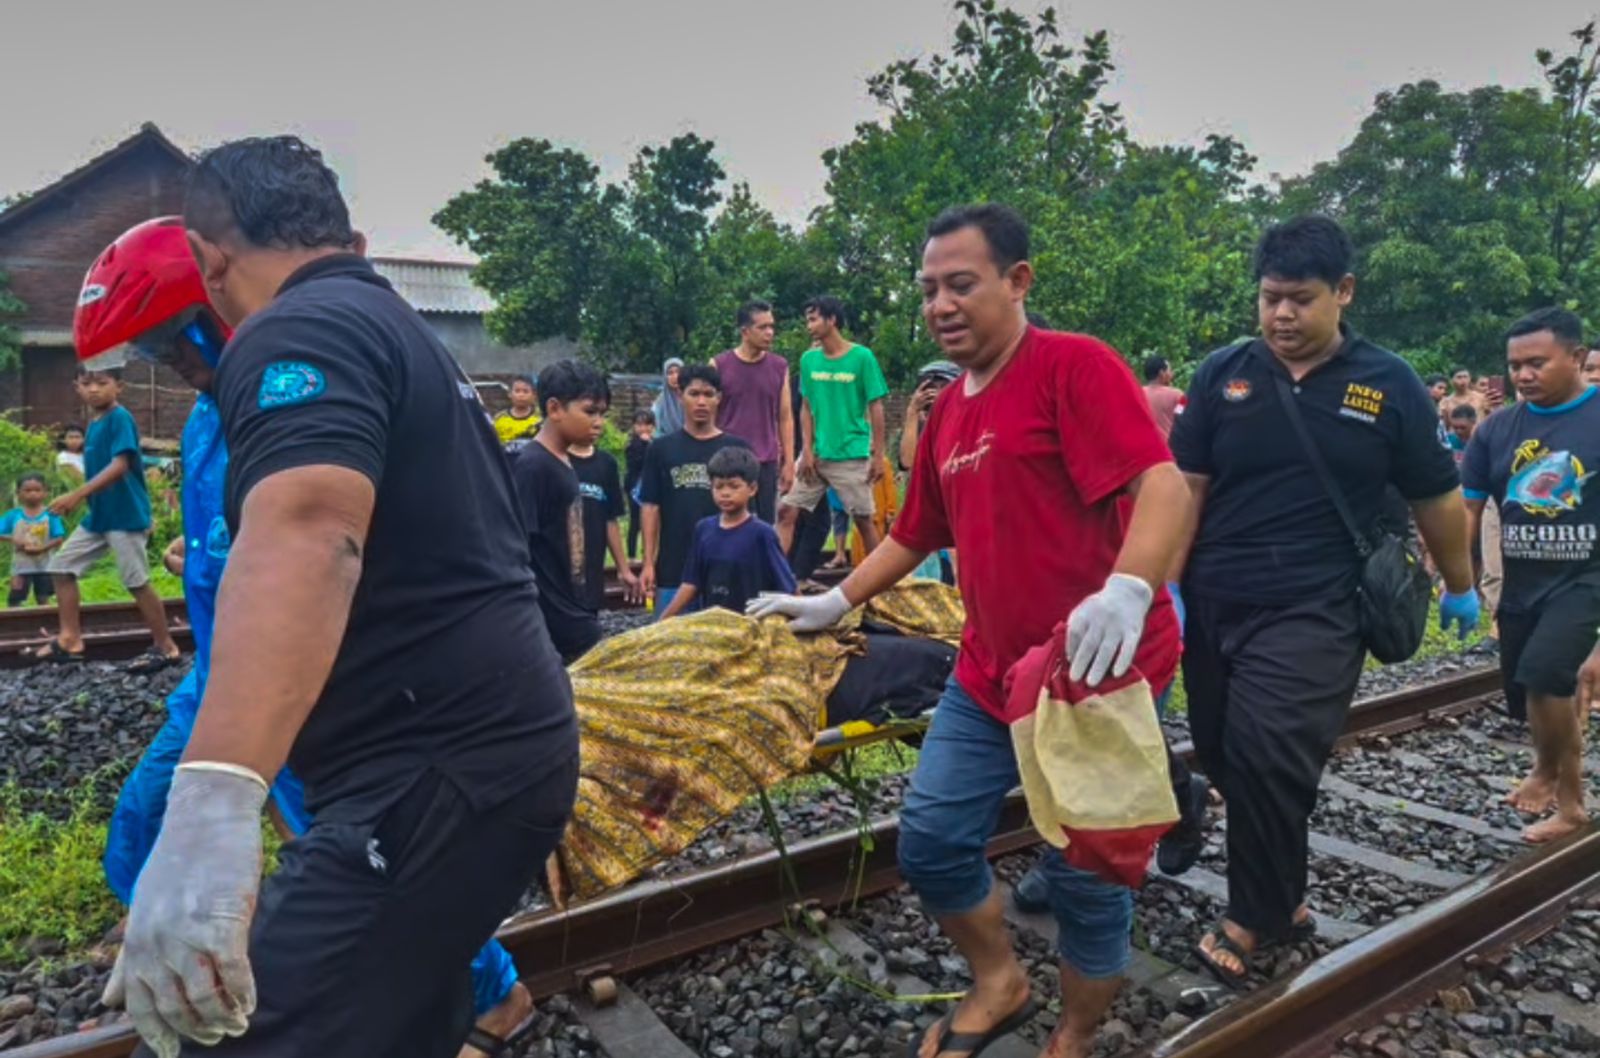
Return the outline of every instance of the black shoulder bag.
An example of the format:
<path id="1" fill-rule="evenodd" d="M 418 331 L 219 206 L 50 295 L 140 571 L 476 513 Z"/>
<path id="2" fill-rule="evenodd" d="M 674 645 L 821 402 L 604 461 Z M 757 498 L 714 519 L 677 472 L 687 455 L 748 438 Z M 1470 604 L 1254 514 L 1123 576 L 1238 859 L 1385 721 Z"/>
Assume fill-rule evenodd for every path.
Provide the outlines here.
<path id="1" fill-rule="evenodd" d="M 1356 522 L 1343 493 L 1334 480 L 1302 418 L 1288 381 L 1282 375 L 1273 375 L 1279 400 L 1307 455 L 1314 472 L 1335 507 L 1362 561 L 1359 594 L 1361 632 L 1368 650 L 1380 663 L 1391 664 L 1409 659 L 1420 646 L 1424 636 L 1432 592 L 1431 582 L 1419 557 L 1408 541 L 1380 527 L 1364 531 Z"/>

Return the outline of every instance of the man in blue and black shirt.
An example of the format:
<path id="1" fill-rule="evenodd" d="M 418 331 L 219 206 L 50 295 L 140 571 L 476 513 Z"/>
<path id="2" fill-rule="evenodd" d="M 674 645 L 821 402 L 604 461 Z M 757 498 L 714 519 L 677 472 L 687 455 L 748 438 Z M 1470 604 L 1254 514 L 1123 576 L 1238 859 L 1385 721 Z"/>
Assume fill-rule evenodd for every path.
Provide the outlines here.
<path id="1" fill-rule="evenodd" d="M 1565 836 L 1588 822 L 1583 796 L 1583 719 L 1576 703 L 1577 673 L 1595 642 L 1600 611 L 1600 486 L 1591 480 L 1600 464 L 1600 406 L 1596 387 L 1585 380 L 1582 321 L 1566 309 L 1546 308 L 1521 319 L 1508 331 L 1507 360 L 1520 400 L 1491 416 L 1473 435 L 1464 455 L 1461 478 L 1475 526 L 1491 498 L 1500 511 L 1500 545 L 1504 578 L 1498 612 L 1501 663 L 1509 711 L 1530 721 L 1536 755 L 1534 770 L 1508 798 L 1522 812 L 1541 815 L 1554 806 L 1556 814 L 1526 829 L 1524 839 L 1537 844 Z"/>

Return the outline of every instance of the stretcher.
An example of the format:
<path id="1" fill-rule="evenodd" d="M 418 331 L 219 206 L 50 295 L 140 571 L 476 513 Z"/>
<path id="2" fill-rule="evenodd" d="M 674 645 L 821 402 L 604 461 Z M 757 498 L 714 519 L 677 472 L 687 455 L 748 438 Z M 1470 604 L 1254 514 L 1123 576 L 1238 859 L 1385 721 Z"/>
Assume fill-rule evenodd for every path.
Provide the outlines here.
<path id="1" fill-rule="evenodd" d="M 715 609 L 648 626 L 606 640 L 569 668 L 580 727 L 580 772 L 577 804 L 552 872 L 553 890 L 584 899 L 626 884 L 679 852 L 741 805 L 793 777 L 830 767 L 843 753 L 874 743 L 920 735 L 953 663 L 965 615 L 956 590 L 934 581 L 912 580 L 885 593 L 827 632 L 796 636 L 779 617 L 760 621 Z"/>

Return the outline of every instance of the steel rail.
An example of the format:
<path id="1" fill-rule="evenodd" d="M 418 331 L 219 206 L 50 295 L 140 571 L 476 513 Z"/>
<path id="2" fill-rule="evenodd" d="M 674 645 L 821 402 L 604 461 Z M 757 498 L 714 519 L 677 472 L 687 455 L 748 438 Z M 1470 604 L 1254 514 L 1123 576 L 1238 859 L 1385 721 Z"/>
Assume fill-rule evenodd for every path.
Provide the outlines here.
<path id="1" fill-rule="evenodd" d="M 803 905 L 834 907 L 890 889 L 900 882 L 896 864 L 898 817 L 874 822 L 869 843 L 852 831 L 789 844 L 786 859 L 775 849 L 674 878 L 648 880 L 564 909 L 530 913 L 508 920 L 496 934 L 515 959 L 522 981 L 538 999 L 576 987 L 594 978 L 640 971 L 786 921 Z M 1436 684 L 1384 694 L 1355 704 L 1348 715 L 1345 740 L 1420 726 L 1434 718 L 1474 708 L 1500 688 L 1497 669 L 1480 669 Z M 123 1023 L 42 1041 L 6 1053 L 6 1058 L 127 1058 L 137 1042 L 130 1024 Z M 1038 843 L 1019 793 L 1008 799 L 988 853 L 994 857 Z M 1462 918 L 1462 928 L 1488 928 L 1503 899 L 1493 884 L 1504 872 L 1461 890 L 1480 894 Z M 1278 1054 L 1270 1050 L 1241 1049 L 1183 1053 L 1182 1058 L 1208 1058 L 1212 1055 Z M 1208 1038 L 1213 1017 L 1193 1025 L 1181 1040 Z M 1526 883 L 1533 898 L 1547 881 L 1542 874 Z M 1440 902 L 1455 905 L 1461 898 L 1453 894 Z M 1264 1032 L 1278 1022 L 1263 1020 Z M 1394 926 L 1377 932 L 1392 936 Z"/>

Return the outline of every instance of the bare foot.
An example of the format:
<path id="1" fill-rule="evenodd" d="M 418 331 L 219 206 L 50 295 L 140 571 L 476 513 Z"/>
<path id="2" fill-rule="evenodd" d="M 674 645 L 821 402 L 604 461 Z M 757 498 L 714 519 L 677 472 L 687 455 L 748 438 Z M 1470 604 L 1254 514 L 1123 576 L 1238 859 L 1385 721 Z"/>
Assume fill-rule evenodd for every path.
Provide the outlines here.
<path id="1" fill-rule="evenodd" d="M 1066 1031 L 1063 1023 L 1059 1023 L 1048 1039 L 1039 1058 L 1089 1058 L 1093 1049 L 1093 1036 L 1087 1039 L 1076 1038 Z"/>
<path id="2" fill-rule="evenodd" d="M 1219 949 L 1214 934 L 1208 931 L 1200 940 L 1199 949 L 1227 974 L 1237 976 L 1247 972 L 1248 966 L 1235 955 L 1224 949 Z M 1257 946 L 1257 940 L 1254 933 L 1227 919 L 1222 919 L 1222 926 L 1229 939 L 1248 954 L 1253 954 Z"/>
<path id="3" fill-rule="evenodd" d="M 524 985 L 518 982 L 512 988 L 504 1000 L 477 1020 L 476 1027 L 501 1038 L 509 1037 L 534 1010 L 531 995 Z M 480 1058 L 485 1053 L 478 1048 L 468 1044 L 459 1051 L 457 1058 Z"/>
<path id="4" fill-rule="evenodd" d="M 1536 815 L 1544 813 L 1555 805 L 1555 781 L 1553 777 L 1545 777 L 1535 770 L 1513 791 L 1506 797 L 1506 802 L 1521 812 Z"/>
<path id="5" fill-rule="evenodd" d="M 1528 827 L 1522 833 L 1523 840 L 1531 844 L 1543 844 L 1558 840 L 1583 828 L 1590 821 L 1586 810 L 1579 809 L 1572 813 L 1561 812 Z"/>
<path id="6" fill-rule="evenodd" d="M 951 1028 L 956 1032 L 984 1033 L 1016 1012 L 1027 1002 L 1030 996 L 1029 980 L 1019 965 L 1015 965 L 1013 976 L 998 984 L 989 987 L 977 982 L 960 1002 L 950 1019 Z M 937 1049 L 939 1032 L 944 1022 L 940 1018 L 925 1032 L 919 1052 L 919 1058 L 938 1058 L 940 1053 Z"/>

